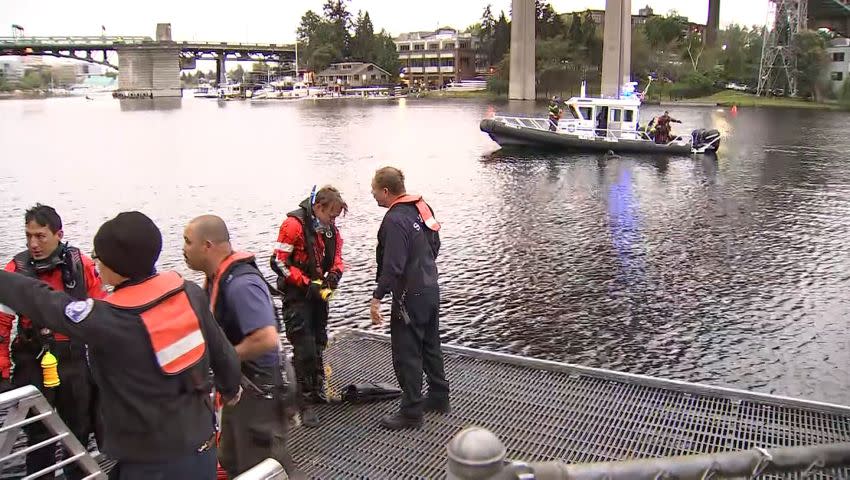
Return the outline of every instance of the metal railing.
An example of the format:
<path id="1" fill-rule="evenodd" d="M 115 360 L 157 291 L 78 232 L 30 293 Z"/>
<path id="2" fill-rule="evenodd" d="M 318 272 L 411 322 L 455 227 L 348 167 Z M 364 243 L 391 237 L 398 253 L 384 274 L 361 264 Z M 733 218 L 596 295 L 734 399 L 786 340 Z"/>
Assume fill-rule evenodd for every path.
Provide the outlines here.
<path id="1" fill-rule="evenodd" d="M 64 460 L 22 479 L 29 480 L 54 472 L 67 465 L 76 462 L 85 475 L 84 480 L 106 480 L 107 476 L 101 470 L 98 464 L 76 437 L 71 432 L 59 416 L 36 387 L 30 385 L 0 394 L 0 410 L 8 410 L 0 426 L 0 465 L 38 449 L 60 443 L 69 454 Z M 31 446 L 12 452 L 15 443 L 23 427 L 40 421 L 52 436 L 48 439 Z"/>
<path id="2" fill-rule="evenodd" d="M 768 474 L 799 473 L 801 479 L 823 470 L 850 466 L 850 443 L 766 449 L 758 448 L 746 451 L 674 457 L 585 464 L 568 464 L 561 462 L 550 462 L 530 463 L 505 461 L 506 447 L 493 433 L 481 428 L 467 428 L 457 434 L 447 446 L 447 479 L 452 480 L 500 480 L 515 479 L 530 480 L 534 479 L 555 480 L 651 480 L 673 478 L 680 480 L 701 480 L 726 478 L 749 479 Z"/>
<path id="3" fill-rule="evenodd" d="M 234 480 L 286 480 L 289 478 L 280 463 L 273 459 L 269 458 L 236 477 Z"/>
<path id="4" fill-rule="evenodd" d="M 622 139 L 643 140 L 653 142 L 655 141 L 642 129 L 638 130 L 601 129 L 596 128 L 588 129 L 586 127 L 580 130 L 589 135 L 614 141 Z M 564 130 L 547 118 L 539 118 L 508 116 L 494 116 L 493 120 L 501 122 L 508 126 L 532 128 L 547 131 L 551 131 L 549 127 L 554 125 L 560 130 Z M 674 136 L 664 145 L 679 144 L 687 141 L 683 136 Z M 578 134 L 579 129 L 577 129 L 569 134 Z M 598 131 L 604 131 L 605 135 L 599 135 Z"/>
<path id="5" fill-rule="evenodd" d="M 150 37 L 142 36 L 49 36 L 47 37 L 0 37 L 0 46 L 18 46 L 22 47 L 33 46 L 66 46 L 70 45 L 81 46 L 95 46 L 111 44 L 139 44 L 153 41 Z"/>

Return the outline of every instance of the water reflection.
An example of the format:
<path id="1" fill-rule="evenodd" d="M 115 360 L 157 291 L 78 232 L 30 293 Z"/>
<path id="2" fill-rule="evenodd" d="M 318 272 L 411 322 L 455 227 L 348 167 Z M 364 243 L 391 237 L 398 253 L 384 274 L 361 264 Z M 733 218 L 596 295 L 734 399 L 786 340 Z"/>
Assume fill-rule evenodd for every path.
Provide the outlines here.
<path id="1" fill-rule="evenodd" d="M 383 212 L 368 193 L 373 170 L 389 163 L 405 170 L 409 191 L 424 194 L 442 223 L 443 247 L 439 261 L 443 291 L 443 332 L 447 341 L 495 350 L 602 367 L 846 403 L 850 403 L 846 366 L 850 361 L 846 325 L 850 272 L 850 166 L 845 159 L 850 143 L 844 130 L 848 116 L 844 113 L 740 109 L 737 118 L 715 108 L 676 109 L 678 134 L 700 127 L 718 128 L 725 136 L 718 156 L 622 156 L 499 149 L 477 126 L 491 105 L 499 112 L 543 113 L 545 106 L 518 102 L 495 104 L 473 100 L 308 101 L 255 104 L 186 98 L 165 116 L 155 110 L 129 113 L 118 102 L 59 99 L 41 102 L 0 101 L 0 133 L 7 160 L 0 169 L 0 257 L 7 259 L 23 247 L 22 217 L 24 209 L 37 201 L 53 204 L 65 217 L 68 238 L 88 252 L 97 225 L 121 210 L 141 209 L 159 223 L 166 239 L 160 266 L 177 269 L 192 279 L 180 256 L 181 233 L 186 220 L 213 211 L 226 219 L 237 246 L 267 257 L 282 219 L 317 183 L 338 185 L 352 209 L 340 222 L 349 269 L 332 310 L 331 326 L 369 328 L 368 301 L 373 284 L 375 234 Z M 111 169 L 100 151 L 115 152 Z M 660 108 L 648 106 L 643 117 L 660 113 Z M 97 149 L 88 143 L 96 131 Z M 38 132 L 52 132 L 49 143 Z"/>

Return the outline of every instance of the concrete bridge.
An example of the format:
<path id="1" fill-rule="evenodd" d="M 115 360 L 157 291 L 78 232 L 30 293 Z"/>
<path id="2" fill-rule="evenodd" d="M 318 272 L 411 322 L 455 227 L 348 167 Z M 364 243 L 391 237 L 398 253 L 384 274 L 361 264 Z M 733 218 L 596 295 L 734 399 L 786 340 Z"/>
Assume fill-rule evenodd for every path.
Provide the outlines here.
<path id="1" fill-rule="evenodd" d="M 0 37 L 0 55 L 40 55 L 74 59 L 103 65 L 120 70 L 118 90 L 115 95 L 120 98 L 139 98 L 178 97 L 182 95 L 180 83 L 180 70 L 195 68 L 197 60 L 212 60 L 216 62 L 216 73 L 220 83 L 225 82 L 225 61 L 263 61 L 281 63 L 294 62 L 295 49 L 293 45 L 229 43 L 225 42 L 176 42 L 172 40 L 170 24 L 158 24 L 156 38 L 137 36 L 107 36 L 91 37 L 69 36 L 43 37 Z M 117 52 L 118 65 L 111 64 L 108 52 Z"/>
<path id="2" fill-rule="evenodd" d="M 602 72 L 602 95 L 608 97 L 618 97 L 620 86 L 631 80 L 630 58 L 631 54 L 631 0 L 606 0 L 606 7 Z M 530 100 L 535 98 L 535 81 L 534 48 L 535 38 L 533 0 L 512 0 L 512 9 L 515 17 L 512 23 L 510 88 L 509 98 Z M 845 36 L 850 36 L 850 0 L 797 0 L 805 8 L 807 2 L 807 29 L 829 28 Z M 708 0 L 708 10 L 707 28 L 705 41 L 710 45 L 716 43 L 719 24 L 720 0 Z"/>
<path id="3" fill-rule="evenodd" d="M 850 36 L 850 0 L 808 0 L 808 29 L 828 28 L 844 36 Z"/>

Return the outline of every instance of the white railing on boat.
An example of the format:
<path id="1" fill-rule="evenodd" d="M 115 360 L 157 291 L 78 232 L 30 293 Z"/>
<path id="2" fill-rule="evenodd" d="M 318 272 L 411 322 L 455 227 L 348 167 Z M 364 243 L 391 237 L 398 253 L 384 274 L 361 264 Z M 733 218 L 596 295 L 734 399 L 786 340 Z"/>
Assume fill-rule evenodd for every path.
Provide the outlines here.
<path id="1" fill-rule="evenodd" d="M 643 130 L 631 130 L 605 129 L 594 128 L 590 129 L 585 128 L 574 132 L 569 132 L 570 135 L 579 135 L 579 132 L 583 132 L 589 135 L 608 140 L 614 142 L 623 139 L 638 140 L 652 142 L 656 142 Z M 540 118 L 509 116 L 494 116 L 493 120 L 503 123 L 509 126 L 531 128 L 546 131 L 552 131 L 550 127 L 554 126 L 558 129 L 558 125 L 553 122 L 548 118 Z M 674 136 L 665 145 L 669 145 L 676 144 L 680 145 L 691 142 L 680 136 Z M 600 135 L 598 132 L 605 130 L 605 135 Z M 553 133 L 557 133 L 556 129 Z"/>

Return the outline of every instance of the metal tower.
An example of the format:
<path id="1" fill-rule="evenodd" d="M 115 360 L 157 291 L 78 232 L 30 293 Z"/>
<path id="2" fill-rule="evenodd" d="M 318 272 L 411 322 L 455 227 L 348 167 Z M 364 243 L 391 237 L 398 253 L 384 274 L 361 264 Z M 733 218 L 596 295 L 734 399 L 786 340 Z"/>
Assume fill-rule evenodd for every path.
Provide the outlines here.
<path id="1" fill-rule="evenodd" d="M 760 66 L 757 94 L 762 95 L 772 91 L 778 79 L 784 76 L 786 80 L 787 92 L 790 96 L 797 96 L 797 66 L 795 44 L 797 34 L 807 28 L 807 20 L 808 0 L 770 0 L 770 6 L 769 10 L 773 15 L 772 26 L 770 20 L 765 27 L 764 40 Z"/>

